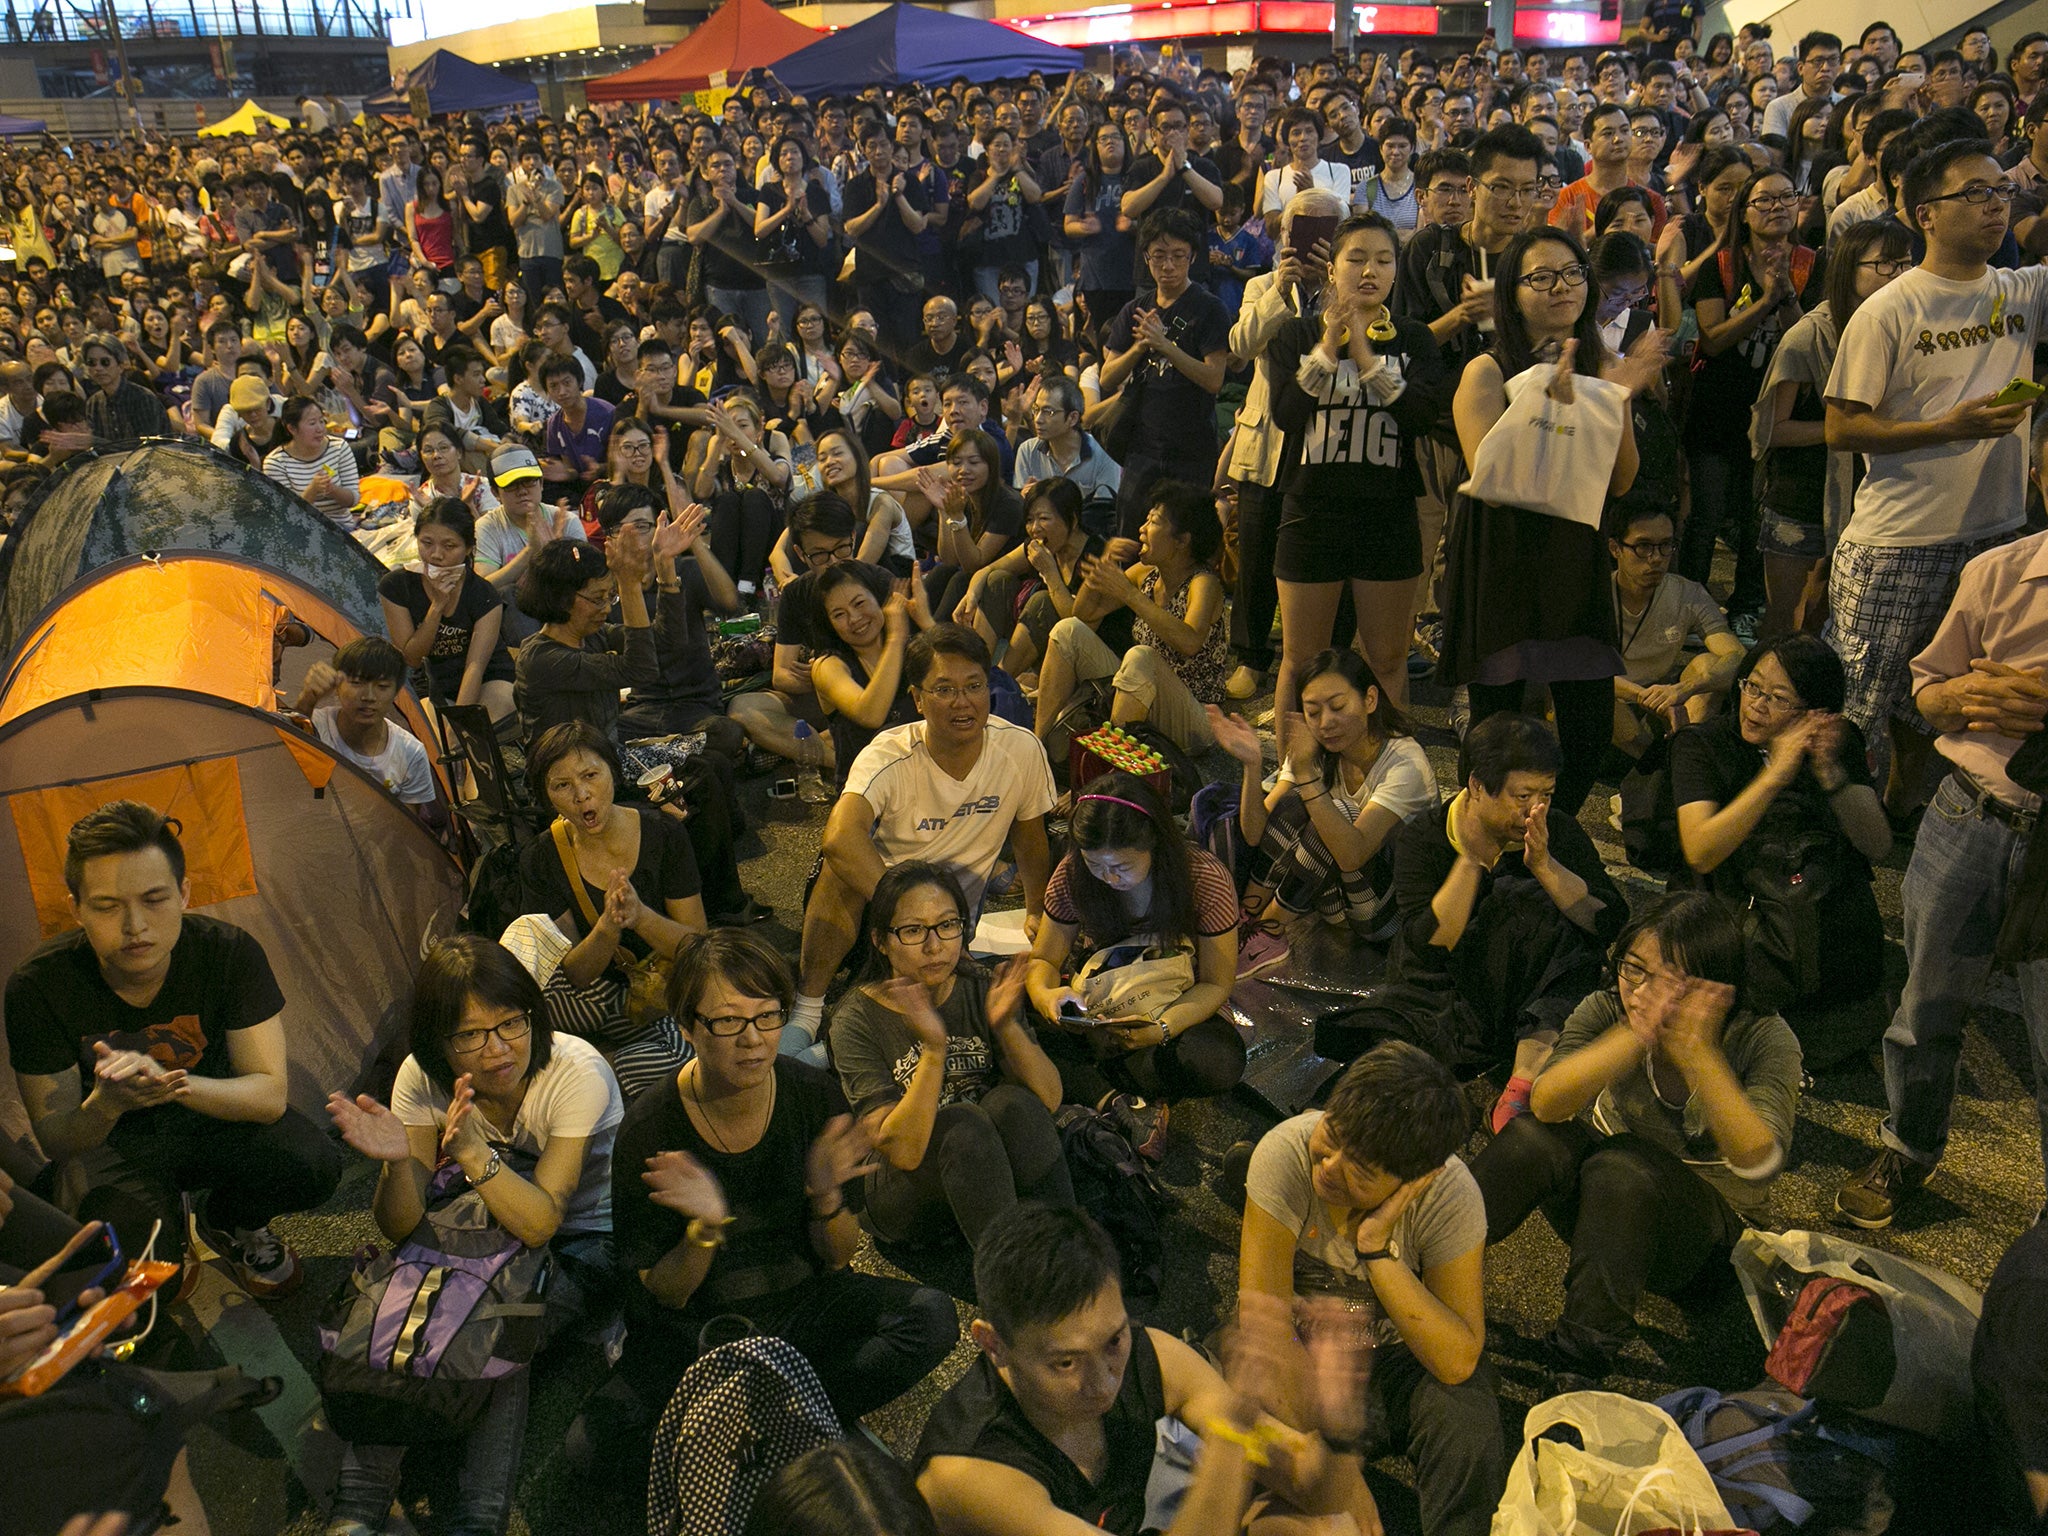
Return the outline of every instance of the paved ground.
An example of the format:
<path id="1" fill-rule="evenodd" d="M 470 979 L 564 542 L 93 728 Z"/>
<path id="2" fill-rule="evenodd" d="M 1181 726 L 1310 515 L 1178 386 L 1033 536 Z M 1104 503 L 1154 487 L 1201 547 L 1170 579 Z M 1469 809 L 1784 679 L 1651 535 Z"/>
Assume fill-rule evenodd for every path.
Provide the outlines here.
<path id="1" fill-rule="evenodd" d="M 176 1321 L 211 1326 L 213 1346 L 260 1374 L 285 1374 L 292 1390 L 257 1423 L 195 1436 L 195 1476 L 221 1536 L 317 1533 L 322 1525 L 312 1490 L 324 1487 L 334 1448 L 311 1424 L 317 1403 L 306 1374 L 313 1323 L 358 1246 L 375 1238 L 366 1208 L 373 1177 L 358 1163 L 334 1201 L 320 1212 L 279 1223 L 309 1264 L 306 1287 L 288 1303 L 259 1308 L 214 1277 Z M 2042 1204 L 2042 1169 L 2031 1107 L 2026 1044 L 2010 979 L 2001 977 L 1969 1034 L 1951 1152 L 1924 1199 L 1879 1244 L 1983 1285 L 2000 1255 Z M 1234 1302 L 1236 1218 L 1212 1190 L 1219 1156 L 1233 1141 L 1258 1135 L 1271 1120 L 1244 1096 L 1177 1108 L 1162 1177 L 1173 1198 L 1165 1294 L 1148 1321 L 1173 1331 L 1207 1332 Z M 581 1481 L 563 1471 L 554 1454 L 566 1425 L 602 1373 L 595 1349 L 571 1344 L 543 1363 L 538 1374 L 513 1532 L 547 1536 L 644 1530 L 643 1490 Z M 1610 1387 L 1649 1396 L 1692 1383 L 1739 1389 L 1759 1380 L 1764 1351 L 1733 1283 L 1677 1298 L 1650 1297 L 1642 1310 L 1643 1334 Z M 1776 1182 L 1772 1215 L 1779 1228 L 1826 1227 L 1833 1188 L 1874 1147 L 1884 1094 L 1874 1066 L 1859 1059 L 1823 1078 L 1803 1100 L 1790 1169 Z M 1487 1258 L 1489 1353 L 1504 1379 L 1503 1410 L 1511 1436 L 1543 1390 L 1531 1348 L 1559 1311 L 1566 1250 L 1544 1223 L 1534 1220 Z M 759 780 L 741 786 L 755 829 L 742 849 L 749 888 L 780 914 L 773 935 L 795 953 L 798 902 L 823 815 L 794 801 L 770 802 Z M 931 1401 L 968 1363 L 965 1345 L 924 1388 L 871 1417 L 871 1426 L 901 1452 L 911 1445 Z M 406 1483 L 407 1508 L 422 1530 L 438 1529 L 432 1512 L 451 1492 L 447 1466 L 416 1455 Z M 1397 1462 L 1373 1470 L 1391 1531 L 1414 1532 L 1416 1514 Z M 1417 709 L 1442 780 L 1451 781 L 1453 756 L 1441 696 L 1424 689 Z M 1878 897 L 1896 935 L 1902 848 L 1878 874 Z M 1621 863 L 1600 789 L 1584 819 L 1612 865 Z M 1942 1517 L 1901 1518 L 1896 1530 L 1962 1529 L 1950 1504 Z M 964 1295 L 964 1264 L 926 1275 Z M 1620 869 L 1632 901 L 1657 887 Z"/>

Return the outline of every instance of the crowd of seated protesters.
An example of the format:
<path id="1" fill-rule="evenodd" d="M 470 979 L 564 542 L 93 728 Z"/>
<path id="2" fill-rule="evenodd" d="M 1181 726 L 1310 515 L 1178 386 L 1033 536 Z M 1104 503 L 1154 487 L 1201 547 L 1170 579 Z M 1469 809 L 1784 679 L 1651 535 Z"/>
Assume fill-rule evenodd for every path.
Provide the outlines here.
<path id="1" fill-rule="evenodd" d="M 525 782 L 514 921 L 423 948 L 391 1091 L 325 1082 L 332 1133 L 290 1107 L 286 998 L 254 938 L 189 906 L 179 824 L 120 800 L 72 827 L 63 876 L 77 928 L 43 942 L 7 982 L 8 1051 L 35 1145 L 0 1149 L 0 1275 L 109 1232 L 197 1274 L 186 1220 L 252 1297 L 286 1296 L 304 1271 L 274 1224 L 334 1196 L 346 1147 L 380 1164 L 370 1215 L 390 1243 L 413 1231 L 441 1180 L 473 1188 L 489 1223 L 557 1262 L 540 1329 L 626 1341 L 562 1442 L 569 1465 L 643 1481 L 663 1405 L 735 1314 L 803 1355 L 846 1426 L 918 1386 L 959 1341 L 952 1298 L 855 1263 L 863 1220 L 891 1256 L 954 1249 L 974 1262 L 973 1362 L 931 1409 L 911 1465 L 833 1446 L 776 1473 L 751 1528 L 971 1532 L 1141 1530 L 1162 1419 L 1193 1472 L 1168 1536 L 1378 1520 L 1360 1462 L 1404 1455 L 1430 1532 L 1490 1529 L 1514 1437 L 1485 1348 L 1488 1251 L 1540 1212 L 1569 1252 L 1541 1366 L 1554 1391 L 1610 1381 L 1643 1300 L 1709 1279 L 1771 1208 L 1804 1082 L 1884 1042 L 1883 1146 L 1832 1195 L 1841 1220 L 1880 1232 L 1921 1193 L 1949 1144 L 1968 1013 L 2013 954 L 2048 1149 L 2048 984 L 2024 927 L 2043 774 L 2024 745 L 2048 723 L 2039 496 L 2048 444 L 2017 395 L 2048 314 L 2048 38 L 1946 54 L 1903 56 L 1894 30 L 1699 41 L 1662 9 L 1597 59 L 1487 47 L 1464 60 L 1119 66 L 1115 75 L 791 100 L 749 85 L 716 122 L 693 108 L 461 128 L 334 125 L 209 151 L 162 143 L 0 149 L 15 282 L 0 289 L 0 515 L 17 515 L 82 456 L 189 434 L 400 563 L 378 584 L 385 627 L 310 667 L 287 715 L 452 843 L 445 711 L 480 706 Z M 1336 1071 L 1314 1105 L 1223 1156 L 1221 1191 L 1244 1211 L 1224 1366 L 1133 1318 L 1064 1139 L 1098 1126 L 1158 1160 L 1175 1104 L 1229 1094 L 1246 1075 L 1249 1008 L 1317 955 L 1356 983 L 1308 1032 Z M 2037 1383 L 2041 1249 L 2022 1238 L 1995 1275 L 1975 1360 L 1986 1439 L 2014 1510 L 2048 1511 Z M 1524 395 L 1624 400 L 1599 524 L 1461 488 L 1516 439 Z M 739 875 L 745 776 L 766 771 L 817 859 L 779 951 Z M 539 1359 L 505 1377 L 462 1448 L 455 1528 L 507 1526 Z M 1630 905 L 1580 807 L 1604 781 L 1668 840 L 1670 892 Z M 405 1448 L 346 1448 L 328 1536 L 385 1529 Z M 160 1426 L 122 1511 L 206 1526 L 173 1436 Z M 1106 721 L 1173 750 L 1162 774 L 1079 773 L 1072 741 Z M 0 1291 L 0 1371 L 56 1336 L 44 1279 Z M 1890 1015 L 1875 874 L 1904 842 L 1904 991 Z M 1458 738 L 1456 782 L 1439 787 L 1408 703 L 1432 671 Z M 1023 954 L 978 959 L 984 919 L 1021 895 Z M 1208 847 L 1182 829 L 1190 770 L 1211 800 Z M 410 734 L 407 687 L 442 741 Z"/>

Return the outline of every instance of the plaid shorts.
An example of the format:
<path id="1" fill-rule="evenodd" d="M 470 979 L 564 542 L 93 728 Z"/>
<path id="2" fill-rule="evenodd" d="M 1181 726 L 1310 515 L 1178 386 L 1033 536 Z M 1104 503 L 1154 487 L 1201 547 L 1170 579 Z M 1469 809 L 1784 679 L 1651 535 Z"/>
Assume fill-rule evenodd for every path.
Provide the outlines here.
<path id="1" fill-rule="evenodd" d="M 1913 657 L 1930 641 L 1951 602 L 1962 567 L 1977 554 L 2010 541 L 2018 530 L 1985 538 L 1914 547 L 1882 547 L 1843 538 L 1836 548 L 1829 580 L 1830 619 L 1824 637 L 1835 646 L 1844 664 L 1847 686 L 1844 714 L 1875 745 L 1889 722 L 1897 721 L 1924 732 L 1926 728 L 1910 702 L 1910 668 Z"/>

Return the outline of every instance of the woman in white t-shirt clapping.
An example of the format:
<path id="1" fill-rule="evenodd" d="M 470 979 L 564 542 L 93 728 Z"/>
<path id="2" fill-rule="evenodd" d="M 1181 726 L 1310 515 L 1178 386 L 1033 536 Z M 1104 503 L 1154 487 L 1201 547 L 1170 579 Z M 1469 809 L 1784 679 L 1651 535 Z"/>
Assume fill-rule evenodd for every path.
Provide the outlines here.
<path id="1" fill-rule="evenodd" d="M 616 1082 L 595 1046 L 551 1029 L 541 987 L 514 956 L 493 941 L 467 934 L 438 944 L 424 957 L 411 1008 L 411 1052 L 398 1070 L 390 1109 L 368 1096 L 330 1095 L 327 1111 L 348 1145 L 381 1165 L 371 1211 L 383 1236 L 394 1244 L 410 1238 L 457 1168 L 480 1197 L 492 1223 L 529 1248 L 550 1247 L 554 1263 L 540 1330 L 546 1339 L 580 1315 L 603 1311 L 613 1283 L 610 1160 L 624 1108 Z M 522 1370 L 504 1378 L 466 1443 L 458 1519 L 469 1529 L 501 1529 L 509 1509 L 526 1418 L 528 1375 Z M 405 1447 L 355 1443 L 344 1452 L 330 1528 L 377 1529 L 398 1487 Z"/>
<path id="2" fill-rule="evenodd" d="M 294 492 L 331 519 L 344 520 L 351 514 L 359 495 L 358 471 L 349 444 L 330 434 L 319 404 L 309 396 L 297 395 L 287 400 L 278 418 L 287 435 L 284 444 L 268 453 L 263 462 L 264 475 Z"/>
<path id="3" fill-rule="evenodd" d="M 1258 853 L 1241 902 L 1248 928 L 1240 944 L 1239 978 L 1261 975 L 1283 964 L 1290 953 L 1283 926 L 1295 916 L 1317 910 L 1328 923 L 1347 923 L 1360 936 L 1371 936 L 1389 907 L 1395 835 L 1404 822 L 1438 804 L 1437 783 L 1426 754 L 1362 657 L 1349 648 L 1325 650 L 1310 661 L 1301 682 L 1302 717 L 1290 717 L 1277 783 L 1265 793 L 1260 740 L 1247 721 L 1211 706 L 1209 716 L 1218 740 L 1245 768 L 1239 803 L 1239 829 Z"/>

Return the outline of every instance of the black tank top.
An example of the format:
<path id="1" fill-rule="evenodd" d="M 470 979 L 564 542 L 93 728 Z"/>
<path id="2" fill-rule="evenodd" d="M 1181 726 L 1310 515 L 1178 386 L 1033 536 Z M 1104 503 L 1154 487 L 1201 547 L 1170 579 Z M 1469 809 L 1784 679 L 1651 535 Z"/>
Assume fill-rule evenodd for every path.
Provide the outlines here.
<path id="1" fill-rule="evenodd" d="M 1101 1482 L 1091 1484 L 1077 1466 L 1032 1425 L 985 1353 L 933 1409 L 913 1459 L 917 1472 L 939 1455 L 972 1457 L 1019 1470 L 1043 1485 L 1056 1508 L 1118 1536 L 1137 1536 L 1143 1528 L 1147 1486 L 1155 1451 L 1158 1422 L 1166 1413 L 1159 1363 L 1147 1330 L 1134 1324 L 1131 1353 L 1120 1392 L 1103 1422 L 1108 1456 Z"/>

